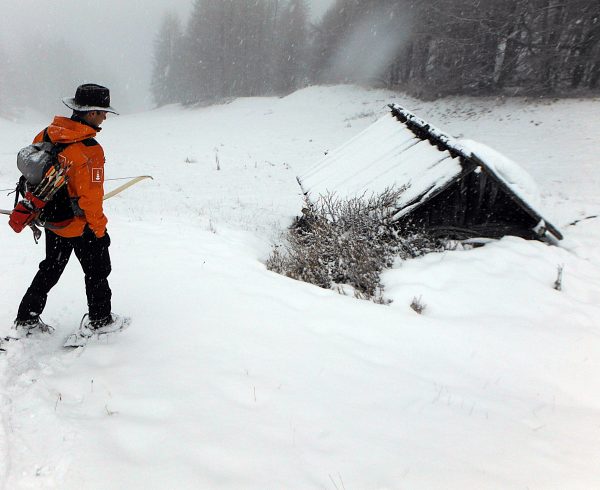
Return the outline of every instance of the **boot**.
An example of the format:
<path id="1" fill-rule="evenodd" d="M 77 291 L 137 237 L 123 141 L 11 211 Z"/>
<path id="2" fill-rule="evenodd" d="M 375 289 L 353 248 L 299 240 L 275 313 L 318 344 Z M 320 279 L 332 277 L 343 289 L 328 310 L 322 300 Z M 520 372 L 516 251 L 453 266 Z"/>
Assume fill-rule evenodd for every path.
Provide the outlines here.
<path id="1" fill-rule="evenodd" d="M 82 336 L 89 337 L 93 336 L 94 334 L 99 335 L 120 331 L 126 328 L 130 322 L 130 318 L 113 313 L 102 319 L 92 320 L 86 315 L 82 321 L 80 328 L 80 333 Z"/>
<path id="2" fill-rule="evenodd" d="M 29 337 L 29 336 L 37 333 L 52 334 L 55 329 L 51 326 L 44 323 L 40 317 L 36 317 L 26 320 L 15 320 L 13 324 L 13 329 L 15 332 L 15 337 L 20 338 Z"/>

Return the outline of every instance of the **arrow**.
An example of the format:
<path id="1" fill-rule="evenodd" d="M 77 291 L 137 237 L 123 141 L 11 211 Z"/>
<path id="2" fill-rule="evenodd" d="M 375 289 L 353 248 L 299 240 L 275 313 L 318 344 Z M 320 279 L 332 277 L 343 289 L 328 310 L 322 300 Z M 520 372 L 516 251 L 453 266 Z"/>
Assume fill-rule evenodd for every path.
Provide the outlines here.
<path id="1" fill-rule="evenodd" d="M 111 198 L 130 187 L 145 179 L 149 179 L 153 180 L 153 177 L 149 175 L 144 175 L 131 178 L 129 181 L 104 195 L 103 200 L 106 200 Z M 0 209 L 0 214 L 9 215 L 12 213 L 12 210 Z"/>

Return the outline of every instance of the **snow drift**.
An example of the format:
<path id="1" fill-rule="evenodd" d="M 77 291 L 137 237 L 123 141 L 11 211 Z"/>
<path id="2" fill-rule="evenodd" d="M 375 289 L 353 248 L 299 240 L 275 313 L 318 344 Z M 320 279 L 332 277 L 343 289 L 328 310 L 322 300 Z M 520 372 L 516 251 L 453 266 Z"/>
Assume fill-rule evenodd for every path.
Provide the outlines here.
<path id="1" fill-rule="evenodd" d="M 58 346 L 78 324 L 86 305 L 79 265 L 73 260 L 50 297 L 43 319 L 57 328 L 55 336 L 18 343 L 0 358 L 0 489 L 85 489 L 444 488 L 595 488 L 600 482 L 597 470 L 600 444 L 596 426 L 600 408 L 600 261 L 598 220 L 589 219 L 568 227 L 561 248 L 509 237 L 477 250 L 445 252 L 402 263 L 385 273 L 386 296 L 394 300 L 390 307 L 360 301 L 269 273 L 261 262 L 269 253 L 271 241 L 299 210 L 303 201 L 294 176 L 305 173 L 326 151 L 340 146 L 385 114 L 393 93 L 349 87 L 313 87 L 284 98 L 252 98 L 195 110 L 167 107 L 152 112 L 108 119 L 99 138 L 107 153 L 107 178 L 150 173 L 155 177 L 106 202 L 112 241 L 114 309 L 133 316 L 132 326 L 120 335 L 77 352 L 64 352 Z M 598 213 L 598 100 L 530 104 L 521 100 L 452 99 L 429 104 L 405 99 L 401 103 L 460 136 L 509 150 L 508 157 L 523 163 L 543 190 L 540 203 L 562 225 Z M 0 335 L 8 332 L 19 301 L 43 254 L 43 246 L 0 226 Z M 36 124 L 1 121 L 0 188 L 9 188 L 15 179 L 14 156 L 48 120 Z M 558 264 L 564 267 L 562 291 L 553 289 Z M 408 306 L 415 296 L 427 306 L 420 316 Z M 11 197 L 4 196 L 0 207 L 10 207 Z"/>

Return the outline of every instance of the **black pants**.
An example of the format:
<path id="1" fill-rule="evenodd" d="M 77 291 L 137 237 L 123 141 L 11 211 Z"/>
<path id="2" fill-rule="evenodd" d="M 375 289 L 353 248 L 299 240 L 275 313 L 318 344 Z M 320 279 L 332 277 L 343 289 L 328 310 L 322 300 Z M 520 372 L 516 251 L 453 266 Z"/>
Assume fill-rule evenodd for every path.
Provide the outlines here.
<path id="1" fill-rule="evenodd" d="M 17 321 L 23 321 L 38 317 L 44 309 L 49 291 L 55 286 L 63 272 L 73 250 L 81 265 L 85 275 L 85 284 L 90 320 L 97 320 L 107 317 L 111 312 L 111 292 L 107 278 L 111 271 L 111 265 L 109 252 L 110 238 L 107 233 L 99 240 L 87 226 L 82 236 L 73 238 L 65 238 L 57 235 L 49 230 L 45 230 L 46 257 L 39 265 L 39 270 L 33 280 L 22 300 L 18 310 Z"/>

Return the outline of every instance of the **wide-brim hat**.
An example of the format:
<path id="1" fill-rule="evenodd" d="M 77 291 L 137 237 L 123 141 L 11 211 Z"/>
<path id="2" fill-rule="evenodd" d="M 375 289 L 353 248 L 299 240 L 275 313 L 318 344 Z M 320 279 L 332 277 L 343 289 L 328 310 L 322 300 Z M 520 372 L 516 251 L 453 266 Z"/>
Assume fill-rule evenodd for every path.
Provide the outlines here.
<path id="1" fill-rule="evenodd" d="M 71 98 L 63 98 L 62 101 L 66 106 L 73 110 L 82 112 L 91 111 L 103 111 L 118 114 L 116 110 L 110 106 L 110 93 L 108 88 L 95 84 L 84 84 L 77 87 L 75 97 Z"/>

